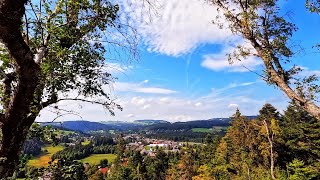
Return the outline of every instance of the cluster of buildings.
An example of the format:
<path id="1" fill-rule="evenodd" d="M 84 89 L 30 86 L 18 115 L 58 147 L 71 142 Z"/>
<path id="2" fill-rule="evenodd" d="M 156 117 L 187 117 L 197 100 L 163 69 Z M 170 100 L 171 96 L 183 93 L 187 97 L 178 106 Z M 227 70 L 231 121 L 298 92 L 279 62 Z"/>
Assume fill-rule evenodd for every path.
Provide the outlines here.
<path id="1" fill-rule="evenodd" d="M 175 153 L 180 152 L 180 151 L 182 144 L 179 143 L 174 141 L 166 140 L 160 140 L 156 139 L 148 138 L 143 137 L 137 134 L 132 134 L 124 137 L 124 140 L 129 141 L 129 142 L 126 146 L 127 149 L 133 149 L 139 151 L 140 151 L 141 154 L 146 155 L 151 157 L 155 157 L 155 151 L 160 148 L 166 152 L 173 152 Z"/>

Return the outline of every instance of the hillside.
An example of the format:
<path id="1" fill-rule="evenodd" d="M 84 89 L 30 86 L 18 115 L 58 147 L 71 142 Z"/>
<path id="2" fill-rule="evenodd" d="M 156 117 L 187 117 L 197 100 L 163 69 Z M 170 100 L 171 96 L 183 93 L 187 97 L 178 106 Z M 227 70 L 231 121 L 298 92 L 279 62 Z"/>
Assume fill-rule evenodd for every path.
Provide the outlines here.
<path id="1" fill-rule="evenodd" d="M 145 125 L 151 125 L 165 123 L 169 124 L 170 122 L 163 120 L 135 120 L 134 123 Z"/>
<path id="2" fill-rule="evenodd" d="M 228 118 L 213 118 L 215 119 L 204 120 L 200 120 L 184 122 L 166 123 L 157 124 L 148 126 L 144 129 L 149 130 L 179 130 L 183 129 L 188 130 L 194 128 L 210 128 L 214 126 L 229 126 L 230 124 L 230 119 Z"/>
<path id="3" fill-rule="evenodd" d="M 60 123 L 54 124 L 54 126 L 61 127 L 67 129 L 69 129 L 75 131 L 79 131 L 87 133 L 90 131 L 97 131 L 101 130 L 105 131 L 114 130 L 127 130 L 128 128 L 133 126 L 125 126 L 122 124 L 106 124 L 97 122 L 85 121 L 79 120 L 75 120 L 77 121 L 65 121 Z M 137 127 L 132 127 L 135 128 Z"/>
<path id="4" fill-rule="evenodd" d="M 60 128 L 87 133 L 91 131 L 101 131 L 99 130 L 106 131 L 112 130 L 121 131 L 128 131 L 151 130 L 190 130 L 194 128 L 212 128 L 213 126 L 226 127 L 230 125 L 230 118 L 214 118 L 206 120 L 197 120 L 185 122 L 179 122 L 171 123 L 167 121 L 163 120 L 136 120 L 133 122 L 113 121 L 109 121 L 95 122 L 79 120 L 71 121 L 67 121 L 51 124 L 52 125 Z M 250 119 L 255 119 L 257 116 L 246 116 Z"/>

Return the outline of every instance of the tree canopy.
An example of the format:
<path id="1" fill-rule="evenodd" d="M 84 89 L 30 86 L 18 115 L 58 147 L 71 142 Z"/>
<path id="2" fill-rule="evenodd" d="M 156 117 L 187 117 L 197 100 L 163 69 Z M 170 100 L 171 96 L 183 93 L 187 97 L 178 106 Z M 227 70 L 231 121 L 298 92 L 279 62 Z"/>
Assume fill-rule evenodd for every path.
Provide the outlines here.
<path id="1" fill-rule="evenodd" d="M 0 77 L 2 81 L 0 89 L 1 96 L 0 100 L 1 108 L 0 125 L 2 130 L 0 148 L 0 177 L 6 177 L 11 175 L 18 161 L 18 156 L 29 128 L 42 109 L 63 100 L 73 100 L 96 103 L 102 105 L 114 116 L 114 109 L 122 109 L 119 105 L 115 103 L 113 97 L 102 87 L 113 81 L 113 77 L 106 70 L 106 60 L 117 57 L 124 53 L 124 57 L 134 58 L 136 50 L 136 39 L 132 28 L 121 22 L 118 12 L 120 7 L 109 0 L 83 0 L 79 1 L 71 0 L 40 1 L 22 0 L 14 1 L 0 0 Z M 70 96 L 62 96 L 68 92 Z"/>
<path id="2" fill-rule="evenodd" d="M 209 0 L 222 15 L 213 21 L 220 26 L 226 26 L 234 33 L 241 36 L 246 42 L 246 45 L 239 45 L 235 51 L 228 56 L 230 62 L 244 60 L 250 56 L 258 57 L 263 62 L 264 68 L 261 78 L 269 84 L 273 85 L 281 90 L 297 105 L 303 108 L 309 113 L 320 120 L 320 107 L 316 102 L 318 94 L 320 90 L 318 83 L 318 77 L 314 75 L 303 77 L 296 75 L 303 70 L 298 65 L 294 65 L 288 68 L 287 64 L 291 62 L 292 58 L 295 54 L 295 50 L 291 40 L 294 33 L 297 29 L 296 25 L 288 20 L 287 16 L 280 14 L 279 0 L 256 1 L 238 0 Z M 307 0 L 306 4 L 310 11 L 319 13 L 319 1 L 313 0 Z"/>

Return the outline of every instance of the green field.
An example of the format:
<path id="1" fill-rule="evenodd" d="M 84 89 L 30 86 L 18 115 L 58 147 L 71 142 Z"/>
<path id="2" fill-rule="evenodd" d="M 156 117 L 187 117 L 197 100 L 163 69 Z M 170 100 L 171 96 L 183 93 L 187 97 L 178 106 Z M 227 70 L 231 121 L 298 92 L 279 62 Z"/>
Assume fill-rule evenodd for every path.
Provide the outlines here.
<path id="1" fill-rule="evenodd" d="M 213 132 L 211 128 L 192 128 L 192 132 L 196 132 L 209 133 Z"/>
<path id="2" fill-rule="evenodd" d="M 186 144 L 191 145 L 201 145 L 203 143 L 191 142 L 181 142 L 178 144 L 183 144 L 188 145 Z"/>
<path id="3" fill-rule="evenodd" d="M 145 146 L 146 151 L 147 150 L 150 150 L 150 146 Z"/>
<path id="4" fill-rule="evenodd" d="M 212 129 L 213 132 L 220 132 L 228 129 L 228 127 L 224 126 L 214 126 Z"/>
<path id="5" fill-rule="evenodd" d="M 214 128 L 192 128 L 192 132 L 196 132 L 209 133 L 217 133 L 227 129 L 227 127 L 217 126 L 212 127 Z"/>
<path id="6" fill-rule="evenodd" d="M 76 133 L 74 131 L 62 130 L 59 130 L 52 132 L 57 135 L 68 135 Z"/>
<path id="7" fill-rule="evenodd" d="M 43 150 L 47 150 L 47 152 L 37 157 L 35 157 L 28 161 L 27 166 L 40 167 L 44 167 L 48 166 L 48 162 L 51 161 L 51 156 L 57 152 L 63 150 L 63 146 L 59 145 L 57 146 L 47 146 L 43 148 Z"/>
<path id="8" fill-rule="evenodd" d="M 108 159 L 109 164 L 110 163 L 114 161 L 116 157 L 116 155 L 114 154 L 94 154 L 90 155 L 90 156 L 80 160 L 81 162 L 85 163 L 89 163 L 91 165 L 95 164 L 99 164 L 100 162 L 100 160 L 104 159 Z"/>

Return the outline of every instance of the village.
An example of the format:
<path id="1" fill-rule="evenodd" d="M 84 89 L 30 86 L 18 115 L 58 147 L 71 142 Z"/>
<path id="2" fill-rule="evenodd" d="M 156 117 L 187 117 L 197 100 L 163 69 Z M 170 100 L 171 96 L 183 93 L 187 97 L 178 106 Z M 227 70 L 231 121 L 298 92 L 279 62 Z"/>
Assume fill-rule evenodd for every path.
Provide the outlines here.
<path id="1" fill-rule="evenodd" d="M 153 139 L 143 137 L 137 134 L 130 134 L 132 135 L 127 135 L 123 137 L 125 141 L 129 142 L 126 146 L 127 149 L 131 149 L 133 150 L 140 151 L 141 154 L 146 155 L 151 157 L 155 157 L 155 151 L 160 148 L 166 152 L 166 153 L 170 152 L 175 153 L 179 153 L 181 148 L 183 145 L 183 143 L 167 140 Z"/>

